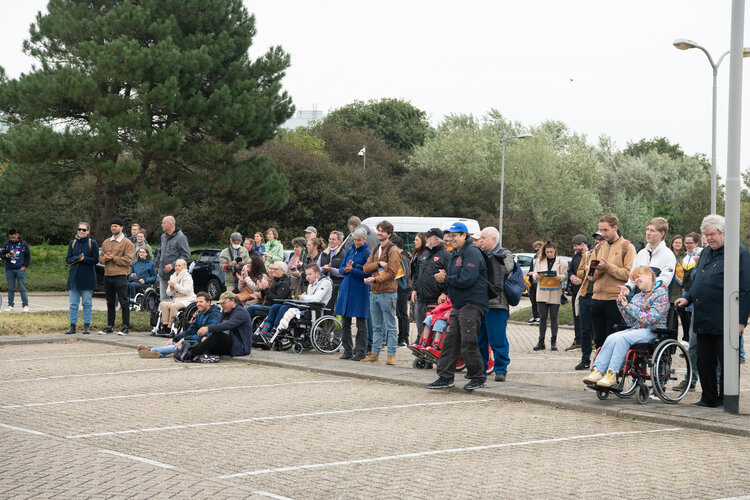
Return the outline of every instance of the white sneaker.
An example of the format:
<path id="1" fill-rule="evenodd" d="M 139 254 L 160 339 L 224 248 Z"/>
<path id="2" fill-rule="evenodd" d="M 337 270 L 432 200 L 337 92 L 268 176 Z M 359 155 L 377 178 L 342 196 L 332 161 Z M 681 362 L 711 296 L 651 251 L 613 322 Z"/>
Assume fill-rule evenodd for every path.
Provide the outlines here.
<path id="1" fill-rule="evenodd" d="M 13 312 L 14 310 L 14 308 L 12 306 L 8 306 L 6 309 L 7 312 Z"/>
<path id="2" fill-rule="evenodd" d="M 28 306 L 24 306 L 22 310 L 24 312 L 29 312 L 29 308 Z"/>

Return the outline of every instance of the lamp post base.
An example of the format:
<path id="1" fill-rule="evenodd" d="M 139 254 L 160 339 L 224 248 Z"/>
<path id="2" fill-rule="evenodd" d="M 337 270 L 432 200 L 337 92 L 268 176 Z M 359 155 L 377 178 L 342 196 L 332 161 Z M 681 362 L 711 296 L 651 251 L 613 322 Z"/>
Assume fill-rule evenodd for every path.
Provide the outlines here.
<path id="1" fill-rule="evenodd" d="M 727 395 L 725 394 L 723 398 L 724 402 L 724 412 L 736 415 L 740 414 L 739 413 L 739 395 Z"/>

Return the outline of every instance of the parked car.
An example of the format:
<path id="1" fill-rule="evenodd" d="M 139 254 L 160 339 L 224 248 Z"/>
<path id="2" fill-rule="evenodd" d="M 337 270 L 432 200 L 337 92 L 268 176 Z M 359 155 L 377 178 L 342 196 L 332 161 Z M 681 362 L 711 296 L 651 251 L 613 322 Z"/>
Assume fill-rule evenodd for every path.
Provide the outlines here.
<path id="1" fill-rule="evenodd" d="M 219 261 L 221 249 L 208 249 L 199 249 L 191 251 L 191 261 L 189 265 L 189 270 L 193 278 L 194 292 L 207 291 L 213 300 L 218 300 L 221 294 L 226 291 L 225 282 L 225 274 L 220 266 Z"/>

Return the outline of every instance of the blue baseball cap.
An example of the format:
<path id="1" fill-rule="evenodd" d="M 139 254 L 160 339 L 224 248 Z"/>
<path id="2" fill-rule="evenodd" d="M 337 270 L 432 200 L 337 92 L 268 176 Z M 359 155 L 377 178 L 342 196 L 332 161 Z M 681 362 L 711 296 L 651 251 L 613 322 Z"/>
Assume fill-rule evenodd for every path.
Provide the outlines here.
<path id="1" fill-rule="evenodd" d="M 466 233 L 468 234 L 469 232 L 467 227 L 464 223 L 460 222 L 454 222 L 449 228 L 444 231 L 446 232 L 457 233 L 461 232 Z"/>

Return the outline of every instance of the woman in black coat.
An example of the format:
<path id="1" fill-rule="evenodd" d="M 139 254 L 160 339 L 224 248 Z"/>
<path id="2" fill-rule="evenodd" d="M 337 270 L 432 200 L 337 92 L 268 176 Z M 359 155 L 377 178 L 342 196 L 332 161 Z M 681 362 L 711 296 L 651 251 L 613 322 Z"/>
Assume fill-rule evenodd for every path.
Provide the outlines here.
<path id="1" fill-rule="evenodd" d="M 97 285 L 96 272 L 95 268 L 99 257 L 99 247 L 96 241 L 89 237 L 90 225 L 86 222 L 79 222 L 77 226 L 77 237 L 69 243 L 66 262 L 70 267 L 67 283 L 67 287 L 69 291 L 70 327 L 66 334 L 75 334 L 78 319 L 79 301 L 83 304 L 84 327 L 82 334 L 90 334 L 89 330 L 92 319 L 92 297 Z"/>

